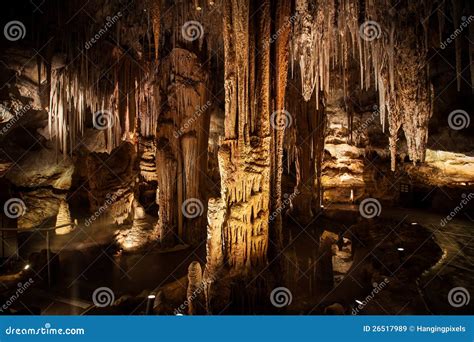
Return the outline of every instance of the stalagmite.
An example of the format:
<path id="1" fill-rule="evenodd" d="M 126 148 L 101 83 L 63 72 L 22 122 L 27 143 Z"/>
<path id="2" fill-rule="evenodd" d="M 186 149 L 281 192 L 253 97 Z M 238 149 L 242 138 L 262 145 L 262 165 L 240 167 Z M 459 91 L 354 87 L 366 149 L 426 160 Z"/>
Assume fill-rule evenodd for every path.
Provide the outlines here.
<path id="1" fill-rule="evenodd" d="M 195 261 L 189 265 L 188 270 L 188 279 L 187 296 L 188 310 L 188 314 L 191 315 L 201 314 L 205 312 L 204 285 L 202 275 L 202 271 L 200 263 Z"/>
<path id="2" fill-rule="evenodd" d="M 175 204 L 177 201 L 175 193 L 175 182 L 177 175 L 177 163 L 167 140 L 158 140 L 157 143 L 156 159 L 157 179 L 159 186 L 157 196 L 159 208 L 159 218 L 156 228 L 162 243 L 167 244 L 172 243 L 177 225 L 178 208 Z"/>
<path id="3" fill-rule="evenodd" d="M 228 297 L 223 288 L 223 278 L 225 274 L 224 265 L 223 234 L 226 217 L 226 206 L 222 198 L 209 198 L 207 220 L 208 220 L 207 231 L 206 258 L 206 263 L 203 277 L 207 311 L 210 315 L 214 312 L 221 312 L 225 307 Z"/>
<path id="4" fill-rule="evenodd" d="M 324 234 L 322 235 L 318 251 L 318 256 L 316 264 L 317 271 L 316 275 L 315 284 L 316 289 L 318 293 L 323 294 L 328 293 L 333 288 L 334 284 L 333 270 L 332 259 L 332 242 L 330 238 L 324 236 Z"/>
<path id="5" fill-rule="evenodd" d="M 89 219 L 89 225 L 97 221 L 108 222 L 106 221 L 122 224 L 129 218 L 133 208 L 132 204 L 135 197 L 135 187 L 137 183 L 138 165 L 136 152 L 134 146 L 129 143 L 124 143 L 117 148 L 111 156 L 106 153 L 92 153 L 87 156 L 85 163 L 87 177 L 88 197 L 90 204 L 90 211 L 92 215 Z"/>
<path id="6" fill-rule="evenodd" d="M 211 197 L 208 204 L 208 213 L 207 218 L 208 222 L 207 229 L 206 260 L 206 267 L 205 272 L 207 275 L 216 274 L 223 265 L 223 255 L 222 244 L 223 240 L 222 231 L 225 221 L 225 204 L 221 198 L 216 199 Z M 208 277 L 206 280 L 211 281 Z"/>
<path id="7" fill-rule="evenodd" d="M 72 221 L 68 203 L 64 200 L 60 200 L 59 210 L 56 219 L 56 227 L 62 226 L 64 227 L 57 228 L 55 231 L 57 235 L 64 235 L 69 233 L 73 230 L 73 226 L 71 225 L 66 225 L 72 223 Z"/>
<path id="8" fill-rule="evenodd" d="M 218 155 L 221 178 L 221 200 L 210 201 L 218 217 L 225 218 L 222 224 L 216 222 L 211 238 L 208 242 L 208 250 L 216 250 L 216 233 L 222 237 L 222 265 L 226 269 L 225 275 L 241 278 L 257 272 L 266 264 L 269 232 L 269 224 L 271 148 L 270 121 L 270 48 L 268 42 L 270 35 L 270 1 L 264 1 L 255 12 L 252 1 L 225 0 L 223 4 L 224 10 L 225 83 L 226 112 L 225 137 L 220 143 Z M 216 262 L 211 262 L 206 274 L 207 278 L 215 276 Z M 208 291 L 208 309 L 212 312 L 214 300 L 212 291 Z M 217 251 L 217 260 L 221 259 Z"/>
<path id="9" fill-rule="evenodd" d="M 117 234 L 116 239 L 117 243 L 126 251 L 135 251 L 139 250 L 148 243 L 153 242 L 153 240 L 156 236 L 152 230 L 152 226 L 144 219 L 134 219 L 131 228 L 125 231 L 123 231 Z"/>
<path id="10" fill-rule="evenodd" d="M 157 177 L 156 164 L 155 156 L 156 154 L 156 150 L 155 141 L 151 139 L 140 138 L 139 145 L 140 143 L 140 174 L 145 180 L 149 182 L 156 181 Z"/>

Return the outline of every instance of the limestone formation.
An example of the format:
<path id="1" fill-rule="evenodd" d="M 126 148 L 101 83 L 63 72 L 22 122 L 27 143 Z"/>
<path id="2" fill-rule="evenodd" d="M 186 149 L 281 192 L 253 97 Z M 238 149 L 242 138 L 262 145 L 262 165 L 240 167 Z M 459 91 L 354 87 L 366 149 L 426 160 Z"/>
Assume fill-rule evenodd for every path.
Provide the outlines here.
<path id="1" fill-rule="evenodd" d="M 205 312 L 204 287 L 201 265 L 195 261 L 189 265 L 188 272 L 188 281 L 187 296 L 188 310 L 188 314 L 191 315 L 199 314 Z"/>
<path id="2" fill-rule="evenodd" d="M 468 250 L 463 227 L 471 217 L 474 172 L 472 106 L 474 83 L 474 18 L 469 0 L 218 0 L 120 0 L 69 1 L 8 2 L 8 12 L 17 18 L 6 24 L 0 50 L 0 204 L 23 203 L 27 210 L 18 216 L 0 210 L 0 223 L 14 243 L 2 249 L 19 250 L 20 260 L 43 260 L 52 256 L 36 243 L 22 243 L 34 228 L 55 225 L 57 235 L 70 233 L 75 217 L 88 234 L 79 234 L 68 248 L 62 248 L 69 238 L 52 239 L 50 249 L 58 253 L 53 262 L 68 264 L 60 267 L 75 272 L 81 262 L 88 268 L 76 283 L 81 294 L 84 281 L 104 280 L 113 285 L 119 273 L 138 275 L 129 285 L 111 290 L 123 292 L 143 286 L 137 299 L 126 294 L 119 305 L 135 305 L 133 313 L 143 312 L 142 298 L 157 293 L 157 313 L 192 314 L 348 313 L 354 302 L 389 270 L 414 292 L 426 290 L 409 279 L 422 279 L 419 258 L 424 266 L 436 262 L 439 253 L 428 250 L 440 242 L 444 253 L 439 265 L 460 246 Z M 407 206 L 417 213 L 429 207 L 432 212 L 405 220 L 399 237 L 384 229 L 385 215 L 396 215 Z M 467 220 L 462 224 L 444 218 L 437 229 L 421 229 L 417 222 L 441 209 Z M 279 287 L 293 294 L 293 304 L 286 308 L 273 305 L 270 294 Z M 358 205 L 367 199 L 383 211 L 367 225 Z M 23 38 L 9 39 L 8 25 L 21 23 L 27 29 Z M 112 272 L 104 272 L 100 258 L 112 256 L 116 262 Z M 456 273 L 465 271 L 469 258 L 456 265 Z M 419 306 L 423 296 L 416 294 L 409 310 Z M 38 271 L 43 279 L 41 267 L 32 263 L 23 270 Z M 427 285 L 439 282 L 436 277 L 425 286 L 433 294 L 442 292 Z M 438 234 L 450 230 L 454 244 Z M 354 278 L 363 285 L 352 295 Z M 87 259 L 97 251 L 100 256 L 95 263 Z M 365 244 L 376 247 L 377 255 L 369 253 Z M 141 265 L 150 265 L 150 273 L 138 269 Z M 393 300 L 389 290 L 381 302 Z M 173 269 L 174 281 L 164 272 Z M 335 232 L 340 248 L 335 252 Z M 35 249 L 45 251 L 31 258 Z M 384 260 L 383 268 L 372 258 Z"/>
<path id="3" fill-rule="evenodd" d="M 207 75 L 200 65 L 197 56 L 184 49 L 175 48 L 162 64 L 163 73 L 171 73 L 176 76 L 172 79 L 163 79 L 161 88 L 167 99 L 168 109 L 164 112 L 158 126 L 156 148 L 157 179 L 159 188 L 157 195 L 160 214 L 157 229 L 162 242 L 167 243 L 174 240 L 192 242 L 198 241 L 203 237 L 201 225 L 205 202 L 200 193 L 200 185 L 207 166 L 207 143 L 210 118 L 209 113 L 210 103 L 207 92 Z M 200 205 L 197 215 L 187 213 L 186 201 L 194 201 Z"/>
<path id="4" fill-rule="evenodd" d="M 250 1 L 238 2 L 234 0 L 224 2 L 224 25 L 226 106 L 225 137 L 221 143 L 218 156 L 221 179 L 221 196 L 225 207 L 226 217 L 222 232 L 225 263 L 230 267 L 231 273 L 243 275 L 266 264 L 269 230 L 268 222 L 270 199 L 270 151 L 271 145 L 270 126 L 269 77 L 270 47 L 266 40 L 270 35 L 270 25 L 269 21 L 270 5 L 268 1 L 264 1 L 255 18 L 250 20 L 249 16 L 253 5 Z M 255 58 L 255 48 L 260 52 L 259 58 Z M 259 34 L 252 34 L 253 30 Z"/>
<path id="5" fill-rule="evenodd" d="M 57 235 L 64 235 L 69 233 L 73 230 L 73 226 L 71 225 L 67 225 L 73 223 L 70 212 L 68 202 L 62 199 L 59 206 L 59 210 L 56 218 L 56 222 L 55 226 L 58 227 L 55 231 Z"/>

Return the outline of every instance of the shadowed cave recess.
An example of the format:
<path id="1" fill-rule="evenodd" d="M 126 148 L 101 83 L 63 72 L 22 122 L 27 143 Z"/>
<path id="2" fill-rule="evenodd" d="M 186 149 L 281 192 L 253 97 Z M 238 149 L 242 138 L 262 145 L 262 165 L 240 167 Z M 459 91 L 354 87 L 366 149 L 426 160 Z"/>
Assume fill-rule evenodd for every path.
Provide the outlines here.
<path id="1" fill-rule="evenodd" d="M 474 100 L 474 14 L 470 0 L 89 0 L 21 0 L 1 2 L 0 76 L 0 314 L 117 315 L 200 315 L 267 314 L 274 315 L 465 314 L 473 312 L 474 278 Z"/>

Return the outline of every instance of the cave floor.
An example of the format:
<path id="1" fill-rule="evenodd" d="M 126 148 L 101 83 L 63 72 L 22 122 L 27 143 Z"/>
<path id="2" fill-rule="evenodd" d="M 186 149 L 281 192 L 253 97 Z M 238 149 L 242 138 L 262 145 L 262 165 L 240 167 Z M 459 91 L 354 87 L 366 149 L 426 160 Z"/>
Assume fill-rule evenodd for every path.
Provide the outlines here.
<path id="1" fill-rule="evenodd" d="M 416 281 L 419 298 L 405 298 L 408 294 L 402 292 L 400 297 L 392 298 L 387 301 L 396 301 L 398 305 L 383 305 L 379 304 L 366 308 L 366 314 L 469 314 L 474 310 L 473 303 L 466 307 L 454 308 L 447 301 L 449 291 L 453 288 L 460 287 L 467 289 L 470 293 L 474 293 L 474 220 L 468 216 L 456 218 L 444 226 L 441 225 L 441 220 L 447 216 L 432 212 L 405 208 L 384 208 L 380 217 L 397 222 L 397 226 L 408 223 L 414 228 L 420 225 L 429 232 L 423 239 L 417 242 L 417 246 L 403 257 L 407 260 L 422 250 L 433 240 L 441 248 L 442 254 L 437 262 L 420 276 Z M 359 207 L 355 205 L 332 205 L 324 212 L 329 212 L 327 216 L 336 218 L 341 216 L 346 217 L 359 217 Z M 390 240 L 399 237 L 396 233 L 392 235 L 388 235 L 382 239 Z M 351 292 L 350 288 L 359 288 L 353 281 L 345 295 Z M 352 280 L 354 278 L 349 275 L 346 279 Z M 396 279 L 398 273 L 392 272 Z M 404 287 L 402 282 L 399 287 Z M 414 263 L 419 262 L 415 259 Z"/>
<path id="2" fill-rule="evenodd" d="M 36 287 L 25 296 L 25 302 L 30 301 L 36 306 L 41 308 L 43 314 L 84 314 L 92 304 L 92 293 L 99 287 L 108 287 L 112 289 L 116 300 L 123 296 L 136 296 L 143 292 L 145 297 L 154 290 L 165 284 L 176 280 L 185 275 L 189 264 L 195 260 L 205 263 L 205 243 L 195 247 L 173 252 L 163 253 L 151 246 L 146 250 L 135 253 L 119 253 L 113 238 L 117 226 L 103 226 L 98 225 L 89 227 L 79 227 L 68 235 L 53 235 L 51 242 L 52 253 L 59 259 L 59 268 L 53 271 L 53 285 L 49 289 L 45 281 L 41 289 Z M 45 245 L 44 237 L 36 233 L 35 236 L 27 238 L 22 247 L 22 254 L 44 251 Z M 41 277 L 47 280 L 44 268 Z"/>
<path id="3" fill-rule="evenodd" d="M 168 253 L 161 253 L 151 246 L 149 250 L 138 253 L 118 253 L 113 238 L 115 227 L 95 227 L 81 227 L 69 234 L 52 238 L 51 247 L 59 262 L 53 273 L 53 285 L 49 288 L 45 282 L 27 291 L 21 303 L 26 309 L 33 307 L 40 309 L 43 314 L 84 314 L 91 308 L 93 291 L 99 287 L 106 286 L 113 289 L 115 297 L 146 295 L 164 285 L 175 281 L 186 275 L 188 265 L 195 260 L 205 265 L 205 243 L 195 247 Z M 428 230 L 428 236 L 438 244 L 442 251 L 440 262 L 429 260 L 434 265 L 417 280 L 418 289 L 412 293 L 414 298 L 405 298 L 407 293 L 388 293 L 365 308 L 364 314 L 462 314 L 471 307 L 453 311 L 446 300 L 449 289 L 460 285 L 474 294 L 474 238 L 472 234 L 474 222 L 467 220 L 454 220 L 442 228 L 439 223 L 443 216 L 430 212 L 401 208 L 384 208 L 382 216 L 403 223 L 418 223 Z M 304 228 L 290 217 L 286 223 L 291 235 L 283 253 L 289 273 L 287 283 L 294 295 L 293 303 L 286 312 L 294 314 L 321 314 L 321 303 L 329 304 L 332 297 L 335 302 L 343 295 L 345 302 L 351 302 L 366 293 L 367 289 L 357 285 L 358 267 L 359 262 L 355 256 L 352 261 L 347 246 L 332 260 L 338 262 L 337 270 L 343 269 L 341 274 L 335 273 L 337 279 L 335 288 L 323 296 L 318 295 L 314 277 L 315 249 L 318 245 L 317 230 L 343 231 L 357 221 L 359 207 L 348 205 L 332 205 L 324 210 L 324 219 Z M 36 234 L 22 241 L 21 253 L 25 256 L 45 249 L 44 238 Z M 428 241 L 413 241 L 421 247 Z M 372 252 L 362 250 L 364 257 Z"/>

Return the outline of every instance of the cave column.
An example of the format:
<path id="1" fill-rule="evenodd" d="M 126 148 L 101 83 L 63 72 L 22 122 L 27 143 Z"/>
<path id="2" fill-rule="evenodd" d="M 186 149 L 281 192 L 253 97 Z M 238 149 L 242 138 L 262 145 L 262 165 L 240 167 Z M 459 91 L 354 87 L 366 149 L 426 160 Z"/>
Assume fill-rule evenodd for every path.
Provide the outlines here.
<path id="1" fill-rule="evenodd" d="M 158 120 L 156 152 L 157 176 L 158 187 L 157 200 L 159 207 L 159 219 L 157 225 L 157 229 L 161 242 L 168 245 L 181 242 L 190 243 L 196 243 L 204 238 L 205 231 L 204 225 L 206 202 L 204 193 L 201 189 L 203 176 L 206 172 L 207 164 L 207 152 L 210 118 L 209 111 L 211 104 L 208 92 L 208 72 L 204 70 L 195 54 L 185 49 L 179 48 L 174 48 L 161 64 L 161 74 L 166 76 L 161 78 L 160 91 L 166 104 Z"/>
<path id="2" fill-rule="evenodd" d="M 224 202 L 225 220 L 223 236 L 224 256 L 225 263 L 230 267 L 231 273 L 246 274 L 259 269 L 265 265 L 268 245 L 270 190 L 270 145 L 271 141 L 269 120 L 270 114 L 270 48 L 267 42 L 270 36 L 270 1 L 263 1 L 254 19 L 250 18 L 252 11 L 252 1 L 226 0 L 225 5 L 224 24 L 226 103 L 225 139 L 221 142 L 218 155 L 221 178 L 221 195 Z"/>

